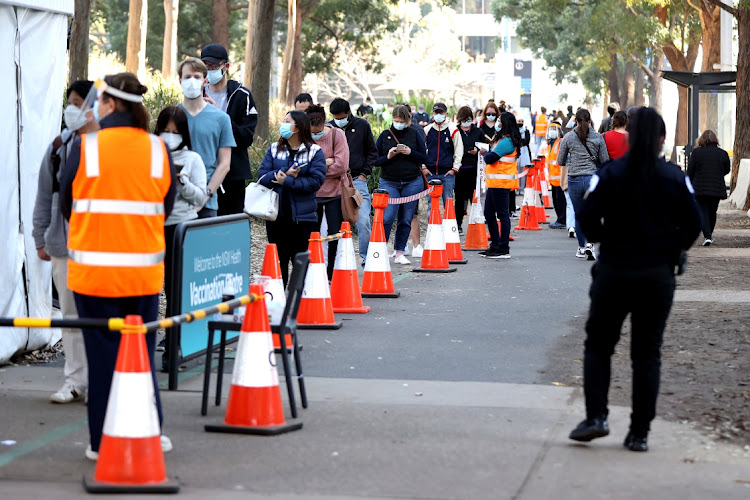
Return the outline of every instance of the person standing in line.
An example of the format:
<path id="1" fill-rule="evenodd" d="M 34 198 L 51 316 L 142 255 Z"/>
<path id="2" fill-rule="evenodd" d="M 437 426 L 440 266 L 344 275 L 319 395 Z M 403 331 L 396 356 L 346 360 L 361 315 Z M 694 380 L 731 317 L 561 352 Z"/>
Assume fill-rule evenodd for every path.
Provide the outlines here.
<path id="1" fill-rule="evenodd" d="M 277 245 L 283 282 L 286 288 L 289 276 L 289 264 L 297 253 L 304 252 L 308 249 L 310 235 L 318 224 L 317 213 L 316 193 L 326 180 L 326 162 L 322 149 L 314 142 L 310 130 L 310 120 L 305 112 L 295 110 L 288 112 L 279 128 L 280 137 L 278 142 L 271 145 L 260 164 L 258 183 L 276 191 L 279 195 L 279 213 L 276 221 L 266 221 L 266 226 L 268 241 Z"/>
<path id="2" fill-rule="evenodd" d="M 483 134 L 483 138 L 481 142 L 489 144 L 491 148 L 499 140 L 499 136 L 495 126 L 499 121 L 500 113 L 497 105 L 493 102 L 488 102 L 483 111 L 483 119 L 479 126 L 479 127 Z"/>
<path id="3" fill-rule="evenodd" d="M 423 128 L 427 126 L 431 122 L 431 118 L 429 114 L 425 110 L 425 104 L 420 103 L 417 108 L 417 112 L 413 114 L 413 124 Z"/>
<path id="4" fill-rule="evenodd" d="M 341 185 L 342 177 L 346 175 L 349 164 L 349 149 L 344 132 L 339 128 L 326 124 L 326 116 L 324 108 L 319 105 L 311 105 L 306 112 L 310 121 L 310 129 L 313 140 L 322 149 L 326 163 L 326 179 L 316 193 L 317 211 L 317 219 L 318 223 L 315 230 L 320 231 L 324 213 L 327 223 L 328 235 L 339 233 L 343 219 L 341 203 L 342 190 Z M 332 279 L 338 244 L 337 240 L 328 242 L 328 255 L 327 264 L 328 280 Z"/>
<path id="5" fill-rule="evenodd" d="M 590 260 L 597 260 L 593 244 L 587 241 L 580 227 L 579 211 L 591 178 L 609 158 L 603 137 L 592 129 L 590 113 L 585 109 L 580 109 L 575 116 L 576 126 L 572 133 L 568 134 L 563 137 L 557 159 L 560 166 L 567 166 L 568 184 L 569 194 L 575 213 L 575 231 L 578 242 L 578 247 L 575 257 Z"/>
<path id="6" fill-rule="evenodd" d="M 534 157 L 538 156 L 540 147 L 543 141 L 546 137 L 548 122 L 549 122 L 548 118 L 546 114 L 546 109 L 543 105 L 540 109 L 540 112 L 536 119 L 535 124 L 535 150 Z"/>
<path id="7" fill-rule="evenodd" d="M 313 99 L 309 93 L 301 93 L 296 96 L 294 102 L 295 110 L 300 111 L 306 111 L 309 106 L 313 104 Z"/>
<path id="8" fill-rule="evenodd" d="M 549 171 L 550 179 L 551 192 L 555 213 L 557 217 L 556 221 L 548 225 L 552 229 L 561 229 L 566 227 L 566 213 L 567 205 L 565 195 L 561 186 L 561 169 L 558 160 L 558 156 L 563 134 L 560 126 L 556 121 L 549 125 L 547 134 L 548 148 L 546 159 Z"/>
<path id="9" fill-rule="evenodd" d="M 357 108 L 357 115 L 360 117 L 365 117 L 374 113 L 374 110 L 372 106 L 370 97 L 367 97 L 363 103 Z"/>
<path id="10" fill-rule="evenodd" d="M 598 131 L 599 134 L 602 134 L 612 129 L 611 121 L 613 116 L 616 112 L 620 110 L 620 106 L 619 103 L 613 102 L 607 106 L 607 110 L 608 116 L 604 118 L 600 124 Z"/>
<path id="11" fill-rule="evenodd" d="M 84 135 L 74 143 L 60 182 L 61 212 L 69 220 L 68 255 L 68 286 L 74 293 L 79 316 L 86 318 L 123 318 L 129 315 L 140 315 L 146 324 L 158 318 L 159 294 L 163 286 L 165 245 L 164 221 L 171 213 L 175 197 L 175 175 L 170 154 L 162 139 L 148 133 L 149 115 L 141 101 L 147 90 L 130 72 L 106 76 L 96 87 L 101 92 L 94 106 L 94 116 L 100 123 L 101 131 Z M 83 328 L 83 334 L 89 368 L 88 419 L 91 442 L 84 455 L 91 460 L 97 459 L 120 341 L 121 334 L 107 329 Z M 153 363 L 151 368 L 155 401 L 161 427 L 163 415 Z M 149 360 L 154 358 L 156 331 L 144 334 Z M 162 451 L 172 450 L 172 442 L 162 434 Z"/>
<path id="12" fill-rule="evenodd" d="M 251 92 L 236 81 L 228 78 L 229 62 L 226 49 L 221 44 L 208 44 L 201 50 L 201 59 L 207 67 L 207 76 L 208 84 L 205 88 L 205 101 L 229 115 L 236 146 L 231 149 L 230 169 L 222 183 L 222 187 L 218 192 L 218 216 L 243 213 L 246 181 L 252 178 L 248 152 L 248 148 L 252 145 L 258 120 L 257 110 Z"/>
<path id="13" fill-rule="evenodd" d="M 517 169 L 519 174 L 523 172 L 525 168 L 532 164 L 531 160 L 530 137 L 531 139 L 530 131 L 525 126 L 524 118 L 520 116 L 517 120 L 519 128 L 519 132 L 521 136 L 521 152 L 518 160 Z M 522 196 L 526 185 L 526 176 L 519 178 L 519 187 L 520 193 Z M 511 215 L 513 217 L 519 215 L 512 212 Z"/>
<path id="14" fill-rule="evenodd" d="M 199 154 L 206 168 L 207 185 L 205 203 L 197 209 L 199 219 L 217 216 L 219 208 L 216 193 L 220 188 L 224 179 L 230 170 L 232 149 L 237 146 L 233 135 L 231 121 L 228 114 L 209 104 L 203 96 L 208 71 L 206 65 L 199 59 L 190 56 L 180 63 L 178 71 L 184 96 L 183 102 L 178 105 L 186 112 L 190 132 L 193 151 Z"/>
<path id="15" fill-rule="evenodd" d="M 479 151 L 475 143 L 483 142 L 483 132 L 472 122 L 473 114 L 469 106 L 463 106 L 458 111 L 457 117 L 464 153 L 461 162 L 461 167 L 456 175 L 455 184 L 455 209 L 459 234 L 463 234 L 462 222 L 467 210 L 471 205 L 474 191 L 476 187 L 478 156 Z"/>
<path id="16" fill-rule="evenodd" d="M 393 125 L 381 133 L 376 142 L 378 153 L 377 165 L 381 166 L 381 174 L 378 188 L 387 190 L 391 198 L 407 197 L 420 193 L 423 189 L 423 179 L 421 173 L 421 167 L 426 160 L 424 143 L 417 130 L 409 126 L 412 117 L 408 106 L 398 105 L 393 109 Z M 397 205 L 388 205 L 384 212 L 384 221 L 385 239 L 389 240 L 393 224 L 398 216 L 394 245 L 395 253 L 393 262 L 407 266 L 411 262 L 403 255 L 411 229 L 411 225 L 419 200 Z"/>
<path id="17" fill-rule="evenodd" d="M 515 117 L 511 113 L 505 112 L 500 115 L 498 131 L 500 139 L 491 151 L 485 153 L 487 194 L 485 202 L 484 213 L 491 239 L 490 247 L 487 251 L 479 252 L 483 257 L 491 259 L 509 259 L 510 216 L 508 208 L 508 198 L 510 191 L 516 187 L 517 179 L 517 160 L 519 151 L 521 147 L 521 137 Z M 499 229 L 496 221 L 500 222 Z"/>
<path id="18" fill-rule="evenodd" d="M 647 440 L 651 421 L 655 418 L 660 379 L 661 346 L 675 291 L 675 275 L 684 272 L 684 252 L 692 246 L 700 230 L 700 214 L 690 182 L 678 167 L 660 157 L 666 134 L 665 123 L 654 109 L 642 107 L 636 113 L 629 137 L 630 151 L 627 155 L 606 165 L 592 177 L 584 200 L 577 211 L 581 229 L 589 240 L 601 243 L 599 260 L 592 268 L 591 303 L 587 322 L 583 369 L 586 418 L 570 434 L 570 439 L 585 442 L 608 435 L 608 395 L 611 373 L 611 358 L 620 337 L 623 323 L 627 315 L 631 316 L 632 406 L 629 430 L 622 445 L 632 451 L 643 452 L 648 450 Z M 635 228 L 635 232 L 623 231 L 623 227 Z"/>
<path id="19" fill-rule="evenodd" d="M 610 160 L 615 160 L 620 158 L 626 154 L 628 150 L 628 134 L 627 129 L 628 118 L 626 113 L 622 111 L 618 111 L 612 116 L 611 125 L 611 129 L 602 135 L 604 138 Z"/>
<path id="20" fill-rule="evenodd" d="M 68 288 L 67 233 L 66 222 L 60 209 L 60 176 L 65 167 L 75 139 L 80 138 L 82 134 L 93 133 L 99 130 L 99 125 L 93 118 L 91 98 L 87 99 L 93 86 L 93 81 L 80 80 L 72 83 L 67 90 L 68 105 L 63 112 L 66 127 L 62 132 L 50 145 L 44 155 L 39 173 L 38 188 L 34 209 L 32 237 L 34 238 L 38 257 L 44 261 L 51 261 L 53 281 L 58 292 L 61 314 L 66 318 L 76 318 L 77 312 L 73 292 Z M 79 329 L 64 328 L 62 332 L 65 359 L 64 372 L 65 380 L 63 386 L 49 397 L 52 403 L 67 403 L 85 400 L 88 383 L 88 371 L 83 336 Z"/>
<path id="21" fill-rule="evenodd" d="M 715 133 L 711 130 L 705 130 L 697 141 L 697 148 L 693 150 L 689 158 L 687 173 L 695 188 L 695 194 L 703 215 L 701 228 L 704 236 L 703 246 L 713 245 L 713 232 L 715 227 L 719 201 L 727 198 L 727 191 L 724 177 L 731 171 L 731 165 L 727 152 L 719 147 L 719 142 Z"/>
<path id="22" fill-rule="evenodd" d="M 427 175 L 428 180 L 442 180 L 443 187 L 442 198 L 444 207 L 447 198 L 452 198 L 455 184 L 455 175 L 460 168 L 463 155 L 463 143 L 457 128 L 453 127 L 447 120 L 447 106 L 443 103 L 436 103 L 433 107 L 433 122 L 424 128 L 426 137 L 427 155 L 427 160 L 423 169 Z"/>
<path id="23" fill-rule="evenodd" d="M 378 155 L 371 127 L 365 119 L 353 117 L 349 102 L 340 98 L 336 98 L 331 102 L 329 109 L 333 119 L 330 124 L 344 131 L 349 149 L 349 167 L 355 186 L 362 196 L 363 201 L 359 209 L 359 216 L 356 224 L 358 235 L 358 249 L 363 265 L 366 258 L 371 230 L 371 196 L 367 181 L 370 175 Z"/>

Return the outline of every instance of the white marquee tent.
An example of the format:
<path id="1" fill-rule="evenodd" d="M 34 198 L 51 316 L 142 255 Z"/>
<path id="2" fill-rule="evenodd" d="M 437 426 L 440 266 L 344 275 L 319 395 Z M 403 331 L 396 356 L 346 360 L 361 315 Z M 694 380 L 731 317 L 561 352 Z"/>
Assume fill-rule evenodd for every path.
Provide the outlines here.
<path id="1" fill-rule="evenodd" d="M 62 101 L 67 68 L 66 45 L 69 17 L 74 13 L 74 0 L 0 0 L 0 72 L 3 76 L 0 94 L 0 257 L 0 317 L 20 316 L 49 317 L 51 313 L 51 265 L 38 259 L 32 235 L 32 216 L 36 195 L 39 166 L 45 150 L 60 130 Z M 59 341 L 60 331 L 46 329 L 0 328 L 0 364 L 7 362 L 14 353 L 42 348 Z"/>

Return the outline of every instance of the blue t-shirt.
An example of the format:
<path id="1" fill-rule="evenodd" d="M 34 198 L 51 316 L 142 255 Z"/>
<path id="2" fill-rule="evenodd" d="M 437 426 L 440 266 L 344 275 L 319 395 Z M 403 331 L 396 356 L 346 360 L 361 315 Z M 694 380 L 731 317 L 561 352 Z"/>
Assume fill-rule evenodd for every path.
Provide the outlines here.
<path id="1" fill-rule="evenodd" d="M 187 116 L 192 146 L 192 150 L 200 155 L 206 168 L 207 184 L 210 180 L 218 163 L 219 149 L 223 147 L 236 147 L 229 115 L 209 104 L 194 117 L 180 104 Z M 217 210 L 218 206 L 217 196 L 213 196 L 206 204 L 206 208 Z"/>

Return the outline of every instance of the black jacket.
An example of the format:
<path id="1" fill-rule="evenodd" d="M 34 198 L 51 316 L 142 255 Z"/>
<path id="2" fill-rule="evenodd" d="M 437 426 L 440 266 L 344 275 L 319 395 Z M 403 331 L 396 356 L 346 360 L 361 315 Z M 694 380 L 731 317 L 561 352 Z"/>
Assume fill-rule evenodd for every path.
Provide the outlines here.
<path id="1" fill-rule="evenodd" d="M 472 125 L 469 131 L 467 132 L 459 128 L 464 148 L 464 153 L 462 157 L 461 166 L 471 166 L 476 167 L 478 160 L 478 154 L 470 154 L 469 151 L 475 148 L 475 142 L 485 142 L 483 133 L 477 126 Z"/>
<path id="2" fill-rule="evenodd" d="M 483 138 L 481 142 L 486 143 L 492 145 L 492 143 L 499 141 L 500 137 L 498 132 L 494 129 L 494 121 L 493 126 L 489 126 L 484 122 L 482 122 L 479 127 L 483 135 Z"/>
<path id="3" fill-rule="evenodd" d="M 380 135 L 377 141 L 378 158 L 375 165 L 381 165 L 381 177 L 386 180 L 400 182 L 412 181 L 421 175 L 421 166 L 426 160 L 425 144 L 416 129 L 408 127 L 401 131 L 396 131 L 392 128 L 384 130 Z M 388 151 L 398 143 L 406 144 L 411 150 L 411 155 L 397 154 L 392 159 L 387 159 Z"/>
<path id="4" fill-rule="evenodd" d="M 428 112 L 415 112 L 413 115 L 412 119 L 412 123 L 418 124 L 419 126 L 420 122 L 424 122 L 428 124 L 432 121 Z"/>
<path id="5" fill-rule="evenodd" d="M 693 150 L 689 158 L 687 173 L 691 180 L 697 196 L 709 196 L 723 199 L 727 199 L 727 192 L 724 178 L 731 170 L 730 160 L 726 151 L 711 143 Z"/>
<path id="6" fill-rule="evenodd" d="M 227 84 L 228 103 L 227 112 L 231 120 L 233 133 L 237 146 L 232 148 L 230 169 L 225 180 L 243 180 L 252 178 L 248 154 L 248 149 L 253 142 L 255 130 L 258 120 L 257 110 L 251 92 L 236 81 L 228 79 Z"/>
<path id="7" fill-rule="evenodd" d="M 589 242 L 600 242 L 599 262 L 623 268 L 641 268 L 676 263 L 682 250 L 686 250 L 693 244 L 700 230 L 701 217 L 699 208 L 682 171 L 675 165 L 659 158 L 653 175 L 645 180 L 639 180 L 628 172 L 628 155 L 606 164 L 594 176 L 579 213 L 575 213 Z"/>
<path id="8" fill-rule="evenodd" d="M 347 126 L 342 129 L 345 134 L 349 148 L 349 166 L 353 179 L 363 174 L 367 177 L 372 174 L 372 169 L 377 159 L 378 154 L 370 124 L 364 119 L 355 117 L 350 114 Z M 329 125 L 336 127 L 335 121 L 331 121 Z"/>

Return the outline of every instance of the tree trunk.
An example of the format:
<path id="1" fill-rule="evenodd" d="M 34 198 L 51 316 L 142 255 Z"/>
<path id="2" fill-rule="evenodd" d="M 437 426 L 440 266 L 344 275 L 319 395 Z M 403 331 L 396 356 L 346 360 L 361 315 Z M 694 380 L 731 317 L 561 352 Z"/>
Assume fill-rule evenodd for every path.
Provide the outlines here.
<path id="1" fill-rule="evenodd" d="M 628 61 L 625 65 L 623 79 L 623 89 L 621 97 L 625 102 L 620 103 L 622 109 L 626 109 L 633 106 L 635 90 L 634 73 L 634 66 L 632 61 Z"/>
<path id="2" fill-rule="evenodd" d="M 173 72 L 177 70 L 177 40 L 178 26 L 179 0 L 163 0 L 165 16 L 165 25 L 163 45 L 162 64 L 162 74 L 164 78 L 174 78 Z"/>
<path id="3" fill-rule="evenodd" d="M 653 78 L 651 79 L 650 92 L 649 91 L 650 100 L 649 105 L 660 113 L 662 112 L 662 104 L 663 100 L 662 95 L 663 83 L 663 79 L 661 75 L 664 65 L 664 56 L 661 50 L 656 49 L 655 52 L 652 68 Z"/>
<path id="4" fill-rule="evenodd" d="M 259 0 L 248 0 L 247 33 L 246 32 L 245 51 L 245 69 L 243 77 L 243 84 L 247 89 L 253 88 L 255 68 L 253 62 L 253 57 L 252 50 L 255 44 L 254 42 L 256 39 L 254 38 L 256 18 L 256 8 Z"/>
<path id="5" fill-rule="evenodd" d="M 750 34 L 750 8 L 739 2 L 737 9 L 737 16 L 739 49 L 737 62 L 736 101 L 736 128 L 733 155 L 733 163 L 731 179 L 731 189 L 734 190 L 737 182 L 740 160 L 750 158 Z M 750 209 L 750 196 L 745 203 L 744 210 Z"/>
<path id="6" fill-rule="evenodd" d="M 721 23 L 720 19 L 721 13 L 721 8 L 707 4 L 704 0 L 701 4 L 700 17 L 702 33 L 702 52 L 701 71 L 706 72 L 718 71 L 713 65 L 721 63 Z M 700 94 L 699 99 L 700 105 L 699 126 L 700 130 L 716 130 L 718 126 L 718 102 L 715 96 L 708 94 Z"/>
<path id="7" fill-rule="evenodd" d="M 270 82 L 272 61 L 274 25 L 276 0 L 257 0 L 254 10 L 256 16 L 252 25 L 253 33 L 252 60 L 251 64 L 253 73 L 251 90 L 255 101 L 258 114 L 258 122 L 254 136 L 269 142 L 270 88 Z"/>
<path id="8" fill-rule="evenodd" d="M 137 75 L 140 80 L 146 79 L 146 56 L 145 58 L 147 28 L 148 24 L 147 9 L 148 5 L 147 0 L 130 0 L 129 9 L 129 20 L 127 40 L 126 59 L 126 71 Z"/>
<path id="9" fill-rule="evenodd" d="M 281 101 L 288 105 L 293 105 L 294 98 L 300 93 L 302 81 L 301 54 L 300 43 L 301 37 L 302 9 L 299 0 L 288 0 L 288 24 L 287 37 L 284 55 L 284 60 L 281 81 L 280 97 Z"/>
<path id="10" fill-rule="evenodd" d="M 229 7 L 228 0 L 212 0 L 212 34 L 213 38 L 212 43 L 217 43 L 223 46 L 228 52 L 229 48 L 229 35 L 228 31 L 229 17 Z"/>
<path id="11" fill-rule="evenodd" d="M 605 107 L 604 113 L 606 113 L 606 106 L 611 102 L 620 102 L 619 76 L 618 75 L 618 61 L 616 52 L 610 55 L 610 69 L 608 75 L 608 82 L 610 98 L 609 102 L 605 103 L 604 109 Z"/>
<path id="12" fill-rule="evenodd" d="M 639 64 L 635 70 L 634 94 L 634 98 L 633 105 L 639 107 L 643 106 L 645 101 L 644 95 L 645 91 L 645 73 Z"/>
<path id="13" fill-rule="evenodd" d="M 75 0 L 75 11 L 71 26 L 69 54 L 70 61 L 69 76 L 68 81 L 71 83 L 77 80 L 82 80 L 87 79 L 88 70 L 89 29 L 91 5 L 91 0 Z"/>

